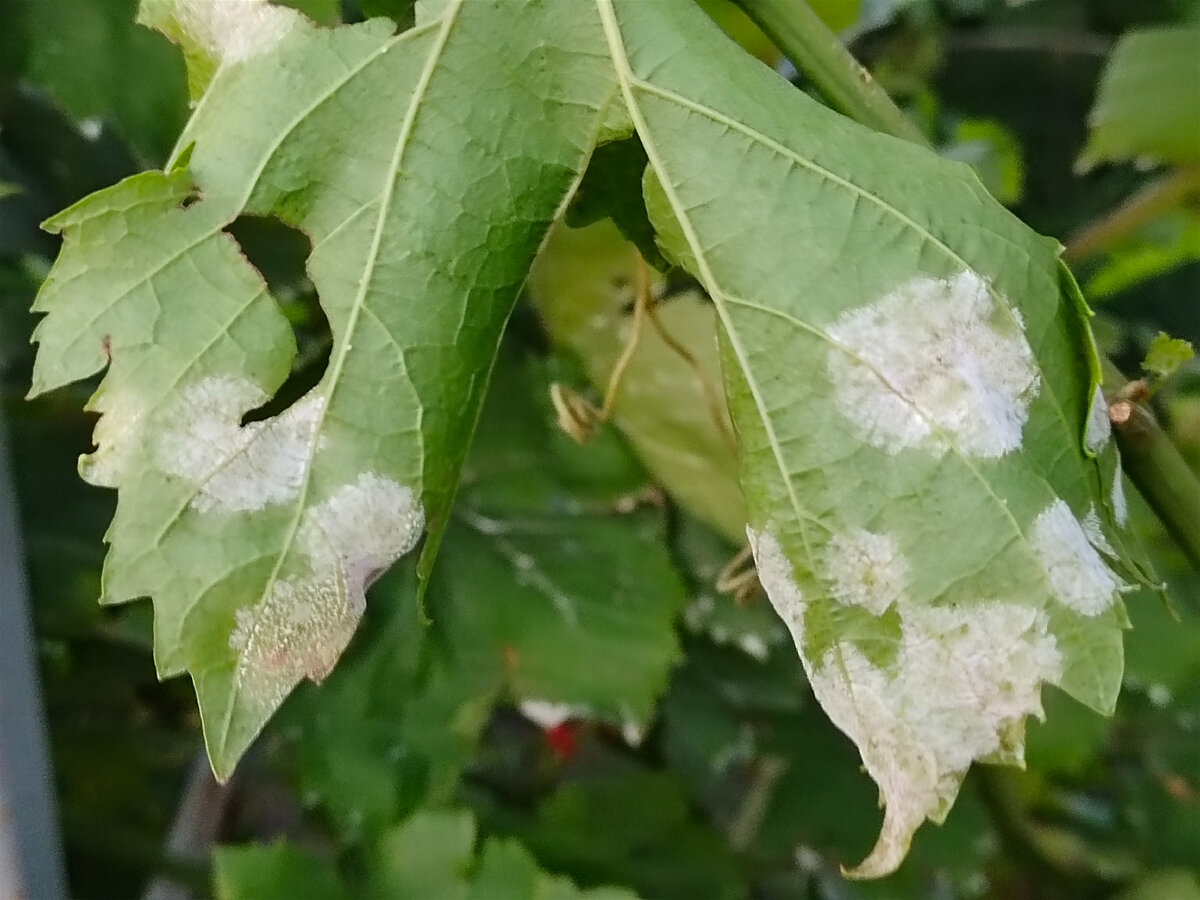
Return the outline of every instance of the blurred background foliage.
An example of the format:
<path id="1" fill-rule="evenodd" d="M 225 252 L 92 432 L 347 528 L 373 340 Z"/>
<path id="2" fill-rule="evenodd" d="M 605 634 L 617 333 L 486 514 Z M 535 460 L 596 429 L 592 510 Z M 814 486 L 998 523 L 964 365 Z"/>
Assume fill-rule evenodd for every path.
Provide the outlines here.
<path id="1" fill-rule="evenodd" d="M 850 744 L 814 705 L 788 637 L 761 594 L 739 604 L 713 584 L 737 550 L 719 424 L 690 422 L 678 410 L 679 358 L 646 347 L 641 382 L 591 444 L 578 448 L 556 429 L 546 385 L 602 383 L 621 341 L 575 340 L 561 308 L 522 301 L 515 315 L 423 614 L 415 607 L 412 567 L 400 566 L 375 586 L 362 631 L 327 682 L 298 689 L 229 786 L 217 789 L 197 767 L 199 724 L 188 683 L 154 680 L 148 603 L 101 609 L 95 601 L 113 495 L 78 480 L 75 459 L 91 447 L 86 385 L 29 404 L 31 301 L 57 250 L 37 223 L 91 191 L 164 161 L 188 113 L 183 62 L 162 37 L 132 24 L 137 0 L 0 0 L 0 401 L 8 426 L 71 888 L 81 898 L 210 895 L 230 898 L 567 896 L 607 884 L 595 897 L 742 898 L 1200 897 L 1200 581 L 1135 497 L 1133 519 L 1174 601 L 1131 595 L 1125 692 L 1111 721 L 1049 689 L 1046 724 L 1031 723 L 1027 771 L 975 768 L 945 826 L 922 829 L 901 872 L 877 883 L 845 883 L 837 867 L 861 859 L 879 828 L 875 793 Z M 814 6 L 945 154 L 971 163 L 990 190 L 1035 229 L 1059 237 L 1094 307 L 1103 349 L 1132 374 L 1158 331 L 1200 342 L 1200 0 L 814 0 Z M 320 377 L 328 330 L 303 269 L 305 240 L 270 221 L 245 219 L 231 228 L 295 324 L 301 350 L 287 390 L 297 394 Z M 1193 465 L 1200 469 L 1200 367 L 1191 361 L 1154 395 L 1155 412 Z M 636 259 L 608 225 L 595 225 L 586 252 L 559 256 L 559 282 L 582 282 Z M 807 91 L 802 78 L 729 0 L 698 0 L 738 42 Z M 409 25 L 412 0 L 291 0 L 321 24 L 384 14 Z M 694 285 L 659 283 L 666 328 L 688 344 L 688 316 L 711 317 Z M 701 468 L 672 488 L 650 446 L 709 441 Z M 621 228 L 636 239 L 641 204 L 634 202 Z M 619 324 L 625 306 L 593 310 Z M 587 222 L 586 190 L 573 214 Z"/>

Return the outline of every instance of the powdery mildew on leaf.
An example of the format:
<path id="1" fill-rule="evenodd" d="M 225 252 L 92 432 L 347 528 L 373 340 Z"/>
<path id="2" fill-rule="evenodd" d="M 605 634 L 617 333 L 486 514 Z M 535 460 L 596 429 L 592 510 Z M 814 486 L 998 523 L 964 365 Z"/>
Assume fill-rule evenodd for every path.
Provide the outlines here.
<path id="1" fill-rule="evenodd" d="M 1040 684 L 1059 681 L 1063 662 L 1045 614 L 1037 608 L 988 600 L 971 606 L 900 608 L 902 636 L 894 665 L 885 671 L 874 666 L 852 642 L 842 642 L 827 651 L 818 667 L 808 669 L 812 690 L 830 717 L 859 747 L 866 770 L 878 785 L 886 808 L 882 832 L 869 857 L 849 873 L 857 877 L 876 877 L 894 871 L 906 853 L 913 834 L 926 818 L 940 822 L 945 816 L 971 763 L 978 758 L 1020 763 L 1023 759 L 1024 721 L 1029 714 L 1041 717 Z"/>
<path id="2" fill-rule="evenodd" d="M 756 532 L 747 526 L 747 536 L 755 561 L 758 577 L 772 605 L 791 633 L 797 649 L 803 658 L 804 617 L 805 605 L 802 594 L 795 581 L 792 566 L 776 538 L 766 529 Z"/>
<path id="3" fill-rule="evenodd" d="M 1034 607 L 990 599 L 963 606 L 918 606 L 897 602 L 902 634 L 894 662 L 885 670 L 874 665 L 852 641 L 841 641 L 828 650 L 816 667 L 804 654 L 804 603 L 780 543 L 767 531 L 748 531 L 761 581 L 774 607 L 788 626 L 816 697 L 833 722 L 857 744 L 868 772 L 879 786 L 886 813 L 880 837 L 868 858 L 850 873 L 857 877 L 877 877 L 893 871 L 905 855 L 913 834 L 926 818 L 941 822 L 953 801 L 968 767 L 977 759 L 1020 763 L 1023 758 L 1024 718 L 1030 714 L 1041 717 L 1040 687 L 1043 682 L 1057 683 L 1062 676 L 1062 658 L 1045 613 Z M 861 534 L 847 543 L 855 553 L 870 552 L 875 563 L 881 563 L 883 591 L 869 601 L 876 606 L 884 595 L 900 600 L 905 569 L 892 541 L 884 536 L 862 541 Z M 849 565 L 853 552 L 838 551 Z"/>
<path id="4" fill-rule="evenodd" d="M 411 489 L 373 473 L 363 473 L 354 483 L 341 487 L 327 500 L 310 511 L 300 532 L 301 542 L 317 568 L 339 567 L 350 592 L 361 592 L 373 577 L 385 569 L 415 545 L 425 525 L 424 514 Z"/>
<path id="5" fill-rule="evenodd" d="M 181 30 L 214 57 L 225 63 L 234 63 L 268 51 L 286 34 L 295 21 L 295 15 L 288 10 L 268 4 L 265 0 L 174 0 L 169 5 Z"/>
<path id="6" fill-rule="evenodd" d="M 825 547 L 825 561 L 826 573 L 832 583 L 831 592 L 834 599 L 842 603 L 862 606 L 876 615 L 881 615 L 894 603 L 900 601 L 904 594 L 908 568 L 894 538 L 889 535 L 859 529 L 847 534 L 834 536 Z"/>
<path id="7" fill-rule="evenodd" d="M 157 462 L 164 471 L 194 483 L 198 489 L 191 505 L 196 510 L 250 511 L 293 500 L 299 490 L 311 453 L 315 430 L 323 412 L 325 400 L 322 394 L 311 394 L 271 420 L 240 426 L 241 415 L 268 399 L 251 381 L 230 377 L 204 378 L 183 391 L 163 421 L 167 428 L 157 439 Z"/>
<path id="8" fill-rule="evenodd" d="M 1123 472 L 1119 457 L 1118 457 L 1114 474 L 1110 498 L 1115 519 L 1119 525 L 1124 526 L 1128 519 L 1128 506 L 1125 494 L 1123 480 Z"/>
<path id="9" fill-rule="evenodd" d="M 1030 402 L 1039 390 L 1040 376 L 1018 312 L 995 297 L 986 281 L 969 270 L 947 279 L 915 277 L 874 303 L 846 312 L 826 330 L 836 346 L 829 351 L 827 365 L 839 410 L 851 421 L 863 440 L 892 454 L 911 447 L 924 447 L 941 454 L 953 446 L 968 455 L 996 458 L 1019 448 Z"/>
<path id="10" fill-rule="evenodd" d="M 307 512 L 299 532 L 301 548 L 313 570 L 311 575 L 275 580 L 264 600 L 254 607 L 239 609 L 229 644 L 239 655 L 237 678 L 242 692 L 255 707 L 272 711 L 302 678 L 320 681 L 332 668 L 350 640 L 365 608 L 365 589 L 372 578 L 414 547 L 424 527 L 424 514 L 411 489 L 372 473 L 363 474 L 353 483 L 339 488 L 325 501 Z"/>
<path id="11" fill-rule="evenodd" d="M 1096 454 L 1104 447 L 1111 437 L 1111 426 L 1108 413 L 1108 406 L 1100 387 L 1097 385 L 1094 392 L 1085 434 L 1085 445 L 1089 452 Z"/>
<path id="12" fill-rule="evenodd" d="M 1118 555 L 1104 534 L 1100 518 L 1094 506 L 1089 509 L 1082 523 L 1082 527 L 1090 544 L 1102 553 L 1112 559 L 1118 559 Z"/>
<path id="13" fill-rule="evenodd" d="M 1125 586 L 1107 566 L 1093 545 L 1085 528 L 1075 517 L 1068 505 L 1062 499 L 1057 499 L 1035 519 L 1031 533 L 1031 542 L 1043 571 L 1055 597 L 1071 610 L 1087 616 L 1097 616 L 1109 609 Z"/>
<path id="14" fill-rule="evenodd" d="M 304 677 L 319 681 L 331 670 L 353 634 L 362 613 L 362 604 L 344 600 L 336 573 L 330 572 L 322 576 L 276 580 L 265 599 L 255 608 L 237 610 L 236 626 L 229 639 L 230 647 L 238 652 L 237 682 L 244 697 L 253 708 L 268 711 L 275 709 Z"/>

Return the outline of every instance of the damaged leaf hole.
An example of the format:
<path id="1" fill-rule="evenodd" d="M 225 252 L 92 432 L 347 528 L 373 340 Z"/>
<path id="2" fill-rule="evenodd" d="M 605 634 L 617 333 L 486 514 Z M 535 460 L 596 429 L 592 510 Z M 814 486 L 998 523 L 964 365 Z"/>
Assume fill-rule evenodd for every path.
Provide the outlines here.
<path id="1" fill-rule="evenodd" d="M 260 273 L 292 329 L 297 350 L 289 376 L 270 399 L 245 414 L 240 421 L 242 425 L 269 419 L 281 414 L 319 383 L 327 368 L 332 348 L 332 334 L 329 322 L 306 270 L 306 262 L 312 250 L 310 238 L 301 230 L 288 225 L 274 217 L 241 215 L 225 229 L 234 239 L 248 262 Z"/>

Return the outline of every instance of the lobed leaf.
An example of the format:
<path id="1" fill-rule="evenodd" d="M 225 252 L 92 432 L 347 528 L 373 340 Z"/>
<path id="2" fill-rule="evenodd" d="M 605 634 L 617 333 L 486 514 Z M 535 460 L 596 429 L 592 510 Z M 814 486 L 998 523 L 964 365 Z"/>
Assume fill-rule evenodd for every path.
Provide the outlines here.
<path id="1" fill-rule="evenodd" d="M 563 211 L 596 144 L 636 131 L 646 155 L 645 204 L 663 252 L 697 277 L 714 302 L 729 409 L 737 431 L 748 534 L 769 599 L 788 627 L 819 702 L 858 747 L 887 807 L 879 843 L 853 875 L 878 876 L 898 866 L 918 825 L 944 817 L 972 761 L 1022 762 L 1025 717 L 1041 714 L 1040 685 L 1051 682 L 1097 710 L 1111 711 L 1122 674 L 1123 590 L 1144 573 L 1127 546 L 1120 463 L 1110 437 L 1085 305 L 1053 242 L 1032 233 L 988 195 L 968 168 L 852 124 L 794 90 L 727 41 L 690 0 L 507 4 L 445 0 L 418 3 L 415 28 L 396 36 L 383 20 L 328 30 L 255 1 L 146 0 L 143 15 L 183 44 L 198 104 L 170 169 L 136 176 L 86 199 L 46 224 L 64 234 L 64 250 L 41 294 L 34 394 L 108 370 L 94 399 L 97 450 L 80 464 L 88 480 L 120 489 L 103 584 L 106 603 L 152 595 L 159 674 L 192 672 L 214 769 L 222 778 L 293 686 L 328 673 L 355 629 L 370 580 L 413 546 L 428 522 L 425 562 L 436 552 L 511 302 L 554 218 Z M 287 375 L 296 349 L 286 320 L 225 229 L 240 215 L 275 216 L 312 239 L 308 269 L 334 333 L 329 366 L 317 387 L 281 414 L 254 422 Z M 521 570 L 525 545 L 541 544 L 545 521 L 497 527 L 476 517 L 466 555 Z M 607 289 L 590 296 L 605 320 L 584 357 L 594 380 L 624 339 Z M 654 630 L 637 652 L 641 691 L 674 649 Z M 695 508 L 720 527 L 736 503 L 698 496 Z M 578 541 L 607 542 L 583 518 L 567 527 Z M 556 591 L 532 592 L 531 609 L 556 601 Z"/>
<path id="2" fill-rule="evenodd" d="M 597 22 L 554 4 L 514 17 L 491 4 L 449 2 L 420 26 L 397 36 L 383 19 L 326 31 L 290 11 L 241 0 L 234 5 L 157 0 L 143 11 L 185 45 L 201 98 L 168 173 L 146 172 L 90 197 L 46 223 L 64 235 L 64 249 L 34 308 L 48 314 L 39 326 L 34 395 L 109 367 L 91 407 L 103 414 L 96 431 L 97 451 L 80 464 L 86 479 L 121 489 L 104 573 L 104 603 L 153 596 L 159 675 L 190 671 L 196 684 L 210 757 L 222 779 L 296 682 L 326 674 L 355 630 L 368 581 L 413 546 L 427 521 L 436 547 L 506 317 L 546 228 L 565 200 L 603 123 L 612 88 Z M 335 336 L 328 368 L 318 386 L 285 412 L 264 422 L 242 422 L 284 382 L 295 351 L 291 331 L 261 280 L 224 229 L 241 214 L 273 215 L 308 234 L 314 248 L 307 266 Z M 551 121 L 554 129 L 510 128 L 511 122 Z"/>
<path id="3" fill-rule="evenodd" d="M 739 438 L 750 535 L 763 585 L 791 631 L 816 695 L 835 723 L 855 740 L 887 808 L 879 843 L 852 875 L 871 878 L 894 870 L 923 819 L 943 819 L 972 760 L 1021 763 L 1025 716 L 1040 713 L 1040 686 L 1055 683 L 1097 710 L 1111 711 L 1121 677 L 1122 590 L 1136 572 L 1123 553 L 1123 505 L 1082 302 L 1058 262 L 1056 242 L 1036 236 L 992 200 L 970 171 L 898 140 L 866 132 L 811 101 L 729 47 L 686 4 L 614 2 L 599 7 L 625 99 L 649 158 L 647 203 L 665 249 L 698 277 L 716 304 L 721 323 L 727 395 Z"/>

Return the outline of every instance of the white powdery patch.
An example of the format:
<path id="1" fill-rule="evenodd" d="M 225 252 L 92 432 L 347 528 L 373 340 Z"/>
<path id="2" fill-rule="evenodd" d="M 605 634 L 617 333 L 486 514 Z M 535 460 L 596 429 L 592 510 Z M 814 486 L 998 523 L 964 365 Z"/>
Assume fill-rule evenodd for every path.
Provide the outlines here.
<path id="1" fill-rule="evenodd" d="M 169 5 L 183 34 L 223 63 L 234 63 L 265 52 L 281 40 L 294 24 L 296 17 L 292 11 L 268 4 L 265 0 L 173 0 Z"/>
<path id="2" fill-rule="evenodd" d="M 1100 519 L 1094 506 L 1091 506 L 1082 523 L 1083 530 L 1090 544 L 1102 553 L 1111 558 L 1116 559 L 1118 555 L 1111 545 L 1104 533 Z"/>
<path id="3" fill-rule="evenodd" d="M 1119 525 L 1124 526 L 1128 519 L 1128 507 L 1123 484 L 1123 472 L 1119 456 L 1115 469 L 1111 493 L 1111 503 L 1115 519 Z"/>
<path id="4" fill-rule="evenodd" d="M 1085 433 L 1085 445 L 1090 452 L 1094 454 L 1098 453 L 1111 438 L 1111 424 L 1109 419 L 1107 403 L 1099 386 L 1097 386 L 1093 396 Z"/>
<path id="5" fill-rule="evenodd" d="M 748 525 L 747 536 L 755 561 L 758 577 L 772 605 L 790 632 L 798 652 L 803 657 L 804 620 L 805 606 L 801 592 L 795 582 L 793 569 L 777 539 L 766 528 L 757 534 Z"/>
<path id="6" fill-rule="evenodd" d="M 341 572 L 348 594 L 361 596 L 370 579 L 414 547 L 425 525 L 424 512 L 411 489 L 374 473 L 363 473 L 355 482 L 340 487 L 324 502 L 307 512 L 300 534 L 301 542 L 317 571 L 335 569 Z"/>
<path id="7" fill-rule="evenodd" d="M 919 446 L 940 454 L 953 446 L 970 455 L 994 459 L 1020 447 L 1029 404 L 1039 391 L 1040 377 L 1017 310 L 994 298 L 986 281 L 970 270 L 947 279 L 913 278 L 871 305 L 848 311 L 829 327 L 827 334 L 836 345 L 829 352 L 826 364 L 840 411 L 854 425 L 863 440 L 890 453 Z"/>
<path id="8" fill-rule="evenodd" d="M 902 599 L 907 582 L 907 562 L 900 552 L 895 539 L 890 536 L 860 529 L 847 534 L 834 536 L 826 545 L 825 554 L 826 574 L 832 582 L 832 595 L 837 602 L 861 606 L 876 615 L 882 615 L 888 607 Z"/>
<path id="9" fill-rule="evenodd" d="M 1030 537 L 1036 556 L 1056 598 L 1070 609 L 1086 616 L 1098 616 L 1111 607 L 1117 594 L 1126 587 L 1108 567 L 1094 547 L 1087 531 L 1063 500 L 1057 498 L 1034 522 Z"/>
<path id="10" fill-rule="evenodd" d="M 272 712 L 304 677 L 319 682 L 329 673 L 352 637 L 363 611 L 362 604 L 345 603 L 335 572 L 304 578 L 293 578 L 276 581 L 264 601 L 252 610 L 243 609 L 236 612 L 236 626 L 229 640 L 230 647 L 239 653 L 237 676 L 239 688 L 251 707 L 262 714 Z"/>
<path id="11" fill-rule="evenodd" d="M 324 410 L 325 398 L 319 394 L 306 397 L 272 420 L 239 426 L 241 414 L 267 400 L 266 395 L 250 381 L 229 377 L 203 379 L 185 390 L 164 421 L 170 429 L 159 437 L 157 460 L 163 470 L 188 480 L 199 488 L 190 506 L 202 512 L 214 510 L 249 511 L 296 498 L 314 447 L 315 430 Z"/>
<path id="12" fill-rule="evenodd" d="M 858 878 L 878 877 L 894 871 L 905 855 L 914 832 L 926 818 L 942 821 L 972 761 L 985 757 L 1016 763 L 1023 759 L 1024 719 L 1030 714 L 1041 717 L 1040 684 L 1060 680 L 1063 663 L 1054 638 L 1048 632 L 1048 618 L 1040 609 L 1014 604 L 990 601 L 968 606 L 901 609 L 902 636 L 894 664 L 887 672 L 874 666 L 854 644 L 845 641 L 827 651 L 818 668 L 809 672 L 814 693 L 834 723 L 856 742 L 867 770 L 878 785 L 887 810 L 880 837 L 868 858 L 848 874 Z"/>
<path id="13" fill-rule="evenodd" d="M 312 566 L 312 575 L 275 581 L 266 598 L 253 608 L 238 610 L 229 646 L 239 653 L 238 680 L 255 709 L 272 711 L 304 677 L 319 682 L 332 668 L 350 640 L 365 609 L 365 591 L 368 581 L 415 545 L 424 526 L 424 514 L 411 489 L 368 472 L 334 492 L 329 499 L 307 512 L 300 533 L 300 543 Z"/>

